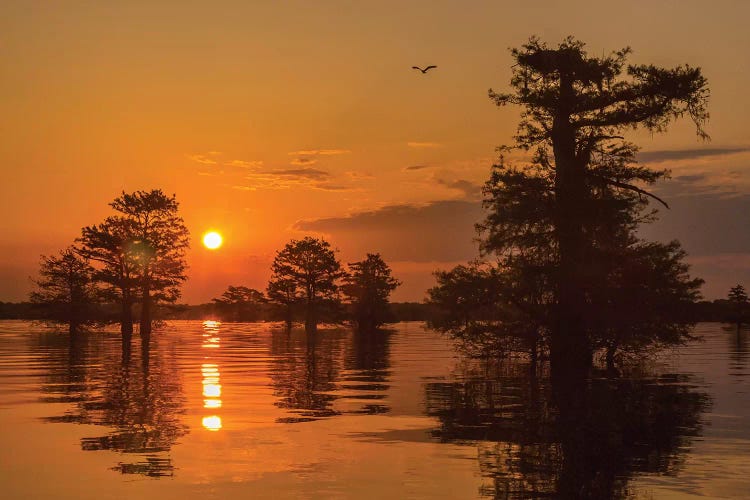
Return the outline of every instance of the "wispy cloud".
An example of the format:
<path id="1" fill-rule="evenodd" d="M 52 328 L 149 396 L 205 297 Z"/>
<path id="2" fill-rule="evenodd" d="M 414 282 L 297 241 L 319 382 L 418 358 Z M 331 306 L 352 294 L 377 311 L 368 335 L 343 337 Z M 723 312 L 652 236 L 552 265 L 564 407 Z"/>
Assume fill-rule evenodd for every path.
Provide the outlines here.
<path id="1" fill-rule="evenodd" d="M 264 162 L 261 160 L 254 160 L 250 161 L 237 159 L 226 162 L 225 165 L 242 168 L 253 169 L 258 168 L 263 166 Z"/>
<path id="2" fill-rule="evenodd" d="M 341 192 L 348 191 L 360 191 L 361 189 L 352 186 L 348 186 L 339 184 L 325 183 L 318 183 L 316 184 L 312 184 L 311 187 L 313 189 L 325 191 L 337 191 Z"/>
<path id="3" fill-rule="evenodd" d="M 429 142 L 409 141 L 411 142 L 407 142 L 407 146 L 413 148 L 437 148 L 442 147 L 442 144 L 435 142 Z"/>
<path id="4" fill-rule="evenodd" d="M 428 165 L 410 165 L 412 166 L 407 166 L 402 169 L 405 171 L 414 171 L 426 169 L 430 168 L 430 166 Z"/>
<path id="5" fill-rule="evenodd" d="M 290 164 L 299 166 L 308 165 L 313 165 L 317 163 L 318 161 L 317 159 L 307 158 L 296 158 L 292 160 L 291 160 Z"/>
<path id="6" fill-rule="evenodd" d="M 210 152 L 206 154 L 194 154 L 186 155 L 189 159 L 195 162 L 206 165 L 213 165 L 217 164 L 217 160 L 211 157 L 216 156 L 215 152 Z"/>
<path id="7" fill-rule="evenodd" d="M 695 159 L 707 157 L 724 156 L 747 152 L 750 151 L 750 147 L 746 146 L 738 146 L 735 147 L 698 148 L 677 150 L 665 150 L 645 151 L 638 153 L 637 157 L 640 161 L 647 162 L 658 162 Z"/>
<path id="8" fill-rule="evenodd" d="M 323 180 L 327 179 L 332 175 L 328 172 L 323 170 L 312 168 L 301 168 L 297 169 L 290 169 L 268 170 L 261 173 L 268 175 L 294 179 L 296 178 L 314 180 Z"/>
<path id="9" fill-rule="evenodd" d="M 320 155 L 325 156 L 342 155 L 351 153 L 351 150 L 345 149 L 312 149 L 310 150 L 305 150 L 293 151 L 288 153 L 289 155 L 302 156 L 316 156 Z"/>
<path id="10" fill-rule="evenodd" d="M 355 181 L 373 179 L 376 177 L 369 172 L 351 171 L 347 171 L 343 173 L 349 178 Z"/>
<path id="11" fill-rule="evenodd" d="M 435 181 L 440 184 L 450 189 L 461 191 L 463 194 L 464 198 L 471 200 L 481 200 L 482 184 L 464 179 L 448 180 L 436 178 Z"/>

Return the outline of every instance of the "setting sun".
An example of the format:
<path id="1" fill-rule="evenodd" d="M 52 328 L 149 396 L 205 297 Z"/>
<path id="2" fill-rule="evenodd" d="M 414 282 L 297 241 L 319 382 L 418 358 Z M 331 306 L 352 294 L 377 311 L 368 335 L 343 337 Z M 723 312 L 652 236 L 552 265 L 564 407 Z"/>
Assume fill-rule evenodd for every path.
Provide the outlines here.
<path id="1" fill-rule="evenodd" d="M 203 243 L 206 248 L 211 249 L 218 249 L 223 244 L 223 238 L 218 232 L 212 231 L 204 234 L 203 239 Z"/>

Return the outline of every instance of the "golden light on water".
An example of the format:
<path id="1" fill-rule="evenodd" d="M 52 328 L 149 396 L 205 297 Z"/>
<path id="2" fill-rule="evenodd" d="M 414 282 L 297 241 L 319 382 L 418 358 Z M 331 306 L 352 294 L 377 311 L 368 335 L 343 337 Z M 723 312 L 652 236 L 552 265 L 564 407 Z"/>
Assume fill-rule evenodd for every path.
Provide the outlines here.
<path id="1" fill-rule="evenodd" d="M 203 406 L 205 409 L 214 410 L 221 409 L 223 404 L 221 399 L 222 391 L 222 387 L 220 383 L 220 371 L 218 363 L 207 362 L 201 363 Z M 203 322 L 203 340 L 202 347 L 215 349 L 220 347 L 220 339 L 219 334 L 221 323 L 217 321 L 208 320 Z M 219 431 L 222 427 L 222 421 L 220 416 L 213 414 L 202 418 L 202 426 L 209 431 Z M 205 356 L 206 361 L 211 361 L 210 356 Z M 204 236 L 204 244 L 207 242 Z"/>
<path id="2" fill-rule="evenodd" d="M 222 246 L 223 242 L 223 237 L 218 232 L 214 231 L 209 231 L 203 235 L 203 239 L 202 240 L 205 247 L 209 249 L 217 249 Z"/>
<path id="3" fill-rule="evenodd" d="M 207 416 L 202 419 L 202 423 L 203 427 L 211 431 L 217 431 L 222 428 L 222 422 L 220 417 L 215 415 Z"/>
<path id="4" fill-rule="evenodd" d="M 221 385 L 217 384 L 212 384 L 204 384 L 203 389 L 203 396 L 208 398 L 209 397 L 215 397 L 217 398 L 221 396 Z"/>

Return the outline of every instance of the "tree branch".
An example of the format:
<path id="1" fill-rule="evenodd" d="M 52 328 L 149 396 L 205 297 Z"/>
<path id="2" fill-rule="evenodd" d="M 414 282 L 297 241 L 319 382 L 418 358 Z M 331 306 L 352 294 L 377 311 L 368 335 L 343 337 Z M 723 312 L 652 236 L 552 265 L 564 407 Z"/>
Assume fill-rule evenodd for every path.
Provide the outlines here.
<path id="1" fill-rule="evenodd" d="M 592 173 L 588 173 L 587 175 L 598 179 L 602 181 L 607 184 L 624 189 L 630 190 L 638 193 L 644 195 L 648 196 L 658 201 L 668 209 L 671 207 L 667 204 L 664 200 L 657 196 L 647 191 L 636 186 L 611 179 Z"/>

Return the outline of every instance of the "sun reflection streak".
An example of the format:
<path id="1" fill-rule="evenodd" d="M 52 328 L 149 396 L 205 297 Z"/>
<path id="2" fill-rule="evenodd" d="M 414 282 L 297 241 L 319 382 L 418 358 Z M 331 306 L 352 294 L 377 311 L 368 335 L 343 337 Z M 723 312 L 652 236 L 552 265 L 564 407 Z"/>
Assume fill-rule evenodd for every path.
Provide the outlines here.
<path id="1" fill-rule="evenodd" d="M 215 363 L 203 363 L 201 366 L 202 380 L 203 407 L 206 409 L 217 409 L 222 408 L 222 402 L 221 397 L 222 391 L 222 387 L 220 383 L 220 374 L 219 365 Z M 220 347 L 220 337 L 218 336 L 221 322 L 208 320 L 203 322 L 203 342 L 202 347 L 207 348 L 216 349 Z M 216 415 L 209 415 L 202 418 L 202 426 L 209 431 L 219 431 L 222 427 L 222 420 L 220 416 Z"/>
<path id="2" fill-rule="evenodd" d="M 222 422 L 221 417 L 214 415 L 210 416 L 207 416 L 202 419 L 202 423 L 203 427 L 211 431 L 219 431 L 222 427 Z"/>

